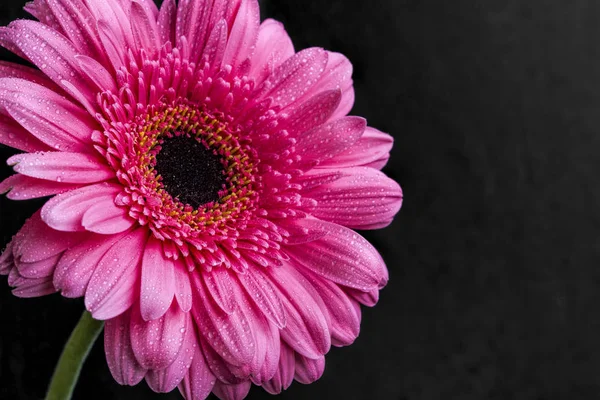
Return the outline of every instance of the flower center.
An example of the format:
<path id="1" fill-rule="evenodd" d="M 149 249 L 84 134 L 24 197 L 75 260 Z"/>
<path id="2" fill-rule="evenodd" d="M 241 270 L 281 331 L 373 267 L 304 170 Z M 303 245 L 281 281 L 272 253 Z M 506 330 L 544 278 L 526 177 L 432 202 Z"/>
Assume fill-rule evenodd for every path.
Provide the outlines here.
<path id="1" fill-rule="evenodd" d="M 177 132 L 162 140 L 156 159 L 156 164 L 153 169 L 160 175 L 162 183 L 166 191 L 174 198 L 178 199 L 181 203 L 189 205 L 195 209 L 204 204 L 218 201 L 227 189 L 223 163 L 215 151 L 211 151 L 194 137 Z"/>

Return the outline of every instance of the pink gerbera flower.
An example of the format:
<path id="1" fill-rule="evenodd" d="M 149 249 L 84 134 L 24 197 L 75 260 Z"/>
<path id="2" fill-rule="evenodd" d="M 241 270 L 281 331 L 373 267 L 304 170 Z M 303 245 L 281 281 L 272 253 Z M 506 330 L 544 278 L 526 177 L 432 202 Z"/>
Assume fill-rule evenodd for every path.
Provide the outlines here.
<path id="1" fill-rule="evenodd" d="M 7 63 L 0 63 L 0 143 L 25 151 L 7 160 L 17 173 L 0 184 L 0 191 L 15 201 L 54 195 L 18 232 L 0 258 L 0 270 L 19 297 L 41 296 L 58 291 L 68 297 L 85 297 L 85 305 L 95 319 L 106 320 L 104 337 L 107 361 L 113 376 L 120 384 L 135 385 L 144 377 L 153 390 L 166 393 L 177 387 L 187 399 L 203 399 L 212 392 L 222 399 L 242 399 L 253 383 L 278 394 L 295 380 L 308 384 L 321 376 L 329 347 L 350 345 L 359 334 L 360 304 L 373 306 L 389 276 L 379 253 L 353 229 L 375 229 L 388 225 L 402 204 L 401 188 L 379 171 L 388 159 L 393 138 L 372 128 L 360 117 L 347 116 L 354 99 L 350 63 L 344 56 L 313 47 L 296 53 L 281 23 L 269 19 L 260 24 L 257 0 L 165 0 L 159 11 L 151 0 L 34 0 L 26 9 L 41 22 L 19 20 L 0 30 L 0 44 L 37 66 L 39 70 Z"/>

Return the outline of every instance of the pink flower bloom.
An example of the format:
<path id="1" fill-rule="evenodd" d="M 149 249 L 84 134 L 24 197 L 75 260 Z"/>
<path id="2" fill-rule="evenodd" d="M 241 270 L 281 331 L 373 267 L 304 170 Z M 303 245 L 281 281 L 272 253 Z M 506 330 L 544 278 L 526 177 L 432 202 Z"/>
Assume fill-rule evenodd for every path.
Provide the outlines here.
<path id="1" fill-rule="evenodd" d="M 41 22 L 19 20 L 0 30 L 0 44 L 37 66 L 39 70 L 7 63 L 0 63 L 0 142 L 25 152 L 7 160 L 17 173 L 0 184 L 0 191 L 15 201 L 54 195 L 18 232 L 0 258 L 0 273 L 6 275 L 17 297 L 41 296 L 58 291 L 68 297 L 84 297 L 86 307 L 96 319 L 106 320 L 104 341 L 109 368 L 119 384 L 134 385 L 144 379 L 156 392 L 168 392 L 177 387 L 187 399 L 204 399 L 212 392 L 222 399 L 243 399 L 253 383 L 274 394 L 288 388 L 294 378 L 305 385 L 319 379 L 325 367 L 324 355 L 334 346 L 350 345 L 359 334 L 360 305 L 373 306 L 389 276 L 379 253 L 353 229 L 375 229 L 387 226 L 402 205 L 401 187 L 379 171 L 388 160 L 393 138 L 368 126 L 363 118 L 347 116 L 353 104 L 352 66 L 344 56 L 313 47 L 296 53 L 281 23 L 269 19 L 260 24 L 257 0 L 165 0 L 159 11 L 151 0 L 34 0 L 26 9 Z"/>

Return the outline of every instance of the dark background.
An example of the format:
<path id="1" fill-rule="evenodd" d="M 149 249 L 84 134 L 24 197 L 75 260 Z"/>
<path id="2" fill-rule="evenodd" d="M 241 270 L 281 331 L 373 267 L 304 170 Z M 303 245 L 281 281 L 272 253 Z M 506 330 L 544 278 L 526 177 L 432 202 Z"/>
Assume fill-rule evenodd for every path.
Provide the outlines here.
<path id="1" fill-rule="evenodd" d="M 402 184 L 406 203 L 394 223 L 385 230 L 365 233 L 388 262 L 391 278 L 376 308 L 364 310 L 361 336 L 352 347 L 332 350 L 323 379 L 309 387 L 295 383 L 280 399 L 533 399 L 600 399 L 600 225 L 599 190 L 600 158 L 600 7 L 595 0 L 550 1 L 536 0 L 375 0 L 369 1 L 263 0 L 262 14 L 284 22 L 298 49 L 316 45 L 346 54 L 354 63 L 357 100 L 353 113 L 368 118 L 370 124 L 392 134 L 397 140 L 386 172 Z M 12 297 L 5 278 L 0 280 L 0 399 L 41 399 L 62 346 L 82 311 L 81 301 L 69 301 L 56 295 L 41 299 L 23 300 Z M 111 379 L 99 341 L 85 367 L 74 399 L 177 399 L 179 394 L 155 395 L 143 383 L 134 388 L 120 387 Z M 1 248 L 41 202 L 12 202 L 2 198 L 0 202 Z M 1 0 L 0 24 L 22 16 L 23 0 Z M 257 388 L 253 388 L 248 399 L 272 398 Z M 9 175 L 9 168 L 1 166 L 0 179 Z M 13 153 L 0 147 L 1 160 Z M 14 59 L 5 51 L 1 58 Z"/>

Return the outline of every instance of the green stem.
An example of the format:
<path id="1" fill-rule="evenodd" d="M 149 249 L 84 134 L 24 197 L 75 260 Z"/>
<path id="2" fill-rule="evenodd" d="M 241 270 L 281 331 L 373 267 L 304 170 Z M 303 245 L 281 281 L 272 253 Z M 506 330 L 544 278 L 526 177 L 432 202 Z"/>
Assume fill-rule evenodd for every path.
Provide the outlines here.
<path id="1" fill-rule="evenodd" d="M 55 370 L 45 400 L 70 400 L 83 365 L 93 345 L 103 328 L 104 323 L 101 321 L 94 320 L 89 312 L 85 311 L 83 314 L 65 346 Z"/>

